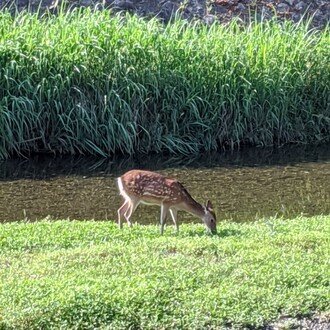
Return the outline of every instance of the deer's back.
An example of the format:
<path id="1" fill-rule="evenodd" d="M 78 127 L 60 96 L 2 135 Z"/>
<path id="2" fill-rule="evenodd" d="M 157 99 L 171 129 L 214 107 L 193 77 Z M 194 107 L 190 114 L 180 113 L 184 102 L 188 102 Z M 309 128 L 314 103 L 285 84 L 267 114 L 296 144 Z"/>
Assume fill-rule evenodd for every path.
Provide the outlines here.
<path id="1" fill-rule="evenodd" d="M 139 199 L 143 202 L 156 204 L 160 204 L 164 202 L 177 203 L 181 203 L 184 199 L 188 197 L 187 194 L 190 196 L 180 182 L 174 179 L 168 178 L 158 173 L 147 171 L 135 170 L 131 170 L 120 177 L 124 191 L 128 195 Z"/>

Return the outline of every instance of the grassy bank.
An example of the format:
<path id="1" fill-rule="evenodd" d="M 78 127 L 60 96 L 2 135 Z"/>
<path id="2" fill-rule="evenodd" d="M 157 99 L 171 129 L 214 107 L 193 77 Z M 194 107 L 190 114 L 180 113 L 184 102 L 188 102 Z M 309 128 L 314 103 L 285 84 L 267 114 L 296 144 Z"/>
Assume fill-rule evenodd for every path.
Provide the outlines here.
<path id="1" fill-rule="evenodd" d="M 112 222 L 72 222 L 66 221 L 4 224 L 0 226 L 0 329 L 80 328 L 107 327 L 114 329 L 150 329 L 171 328 L 200 329 L 208 326 L 212 328 L 230 324 L 240 327 L 244 325 L 261 326 L 275 320 L 281 315 L 301 316 L 321 312 L 330 313 L 330 270 L 329 265 L 330 243 L 330 216 L 318 216 L 313 218 L 299 218 L 291 220 L 271 220 L 249 224 L 222 223 L 219 227 L 219 236 L 206 236 L 202 225 L 183 225 L 179 236 L 168 227 L 165 235 L 160 238 L 157 226 L 138 226 L 120 231 Z"/>
<path id="2" fill-rule="evenodd" d="M 329 105 L 330 57 L 330 38 L 329 27 L 319 31 L 310 31 L 307 25 L 278 24 L 270 22 L 241 27 L 234 22 L 227 26 L 215 25 L 211 27 L 177 21 L 165 26 L 155 20 L 145 21 L 136 17 L 111 17 L 107 11 L 93 12 L 86 10 L 39 18 L 35 14 L 21 13 L 13 17 L 7 12 L 0 12 L 0 157 L 5 158 L 18 153 L 44 152 L 102 154 L 170 151 L 186 154 L 223 147 L 235 148 L 239 145 L 270 145 L 295 142 L 312 142 L 329 139 L 330 133 Z"/>

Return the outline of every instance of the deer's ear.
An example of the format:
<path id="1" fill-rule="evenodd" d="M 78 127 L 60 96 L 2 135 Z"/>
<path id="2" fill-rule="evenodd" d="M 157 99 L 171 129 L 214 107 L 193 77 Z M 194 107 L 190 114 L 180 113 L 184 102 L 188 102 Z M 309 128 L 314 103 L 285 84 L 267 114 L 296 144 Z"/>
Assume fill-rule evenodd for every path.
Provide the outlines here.
<path id="1" fill-rule="evenodd" d="M 213 211 L 213 206 L 210 200 L 208 200 L 206 204 L 206 208 L 211 211 Z"/>

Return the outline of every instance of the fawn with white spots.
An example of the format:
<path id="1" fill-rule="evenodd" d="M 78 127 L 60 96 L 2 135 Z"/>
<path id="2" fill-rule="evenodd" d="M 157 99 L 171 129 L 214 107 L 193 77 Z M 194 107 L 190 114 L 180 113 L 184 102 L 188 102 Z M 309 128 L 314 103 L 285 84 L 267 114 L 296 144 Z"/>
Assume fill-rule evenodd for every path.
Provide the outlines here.
<path id="1" fill-rule="evenodd" d="M 216 234 L 216 217 L 212 205 L 210 201 L 204 206 L 194 200 L 181 183 L 174 179 L 168 178 L 158 173 L 141 170 L 132 170 L 127 172 L 117 179 L 118 186 L 121 196 L 125 199 L 118 211 L 118 225 L 122 229 L 122 218 L 124 216 L 129 226 L 131 226 L 130 218 L 139 204 L 159 205 L 161 208 L 160 222 L 161 226 L 160 231 L 163 234 L 165 222 L 169 212 L 178 232 L 179 228 L 177 217 L 177 213 L 180 209 L 186 211 L 202 220 L 209 231 Z"/>

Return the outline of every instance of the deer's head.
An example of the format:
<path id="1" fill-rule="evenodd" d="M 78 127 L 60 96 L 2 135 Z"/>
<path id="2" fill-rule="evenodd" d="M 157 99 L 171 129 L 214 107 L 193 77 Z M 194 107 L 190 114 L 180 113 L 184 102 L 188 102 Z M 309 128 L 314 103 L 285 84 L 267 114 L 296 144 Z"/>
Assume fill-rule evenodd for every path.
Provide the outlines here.
<path id="1" fill-rule="evenodd" d="M 212 203 L 209 201 L 208 200 L 206 204 L 204 207 L 204 215 L 202 219 L 206 227 L 212 234 L 216 234 L 217 233 L 216 222 L 216 217 L 215 213 L 213 209 Z"/>

